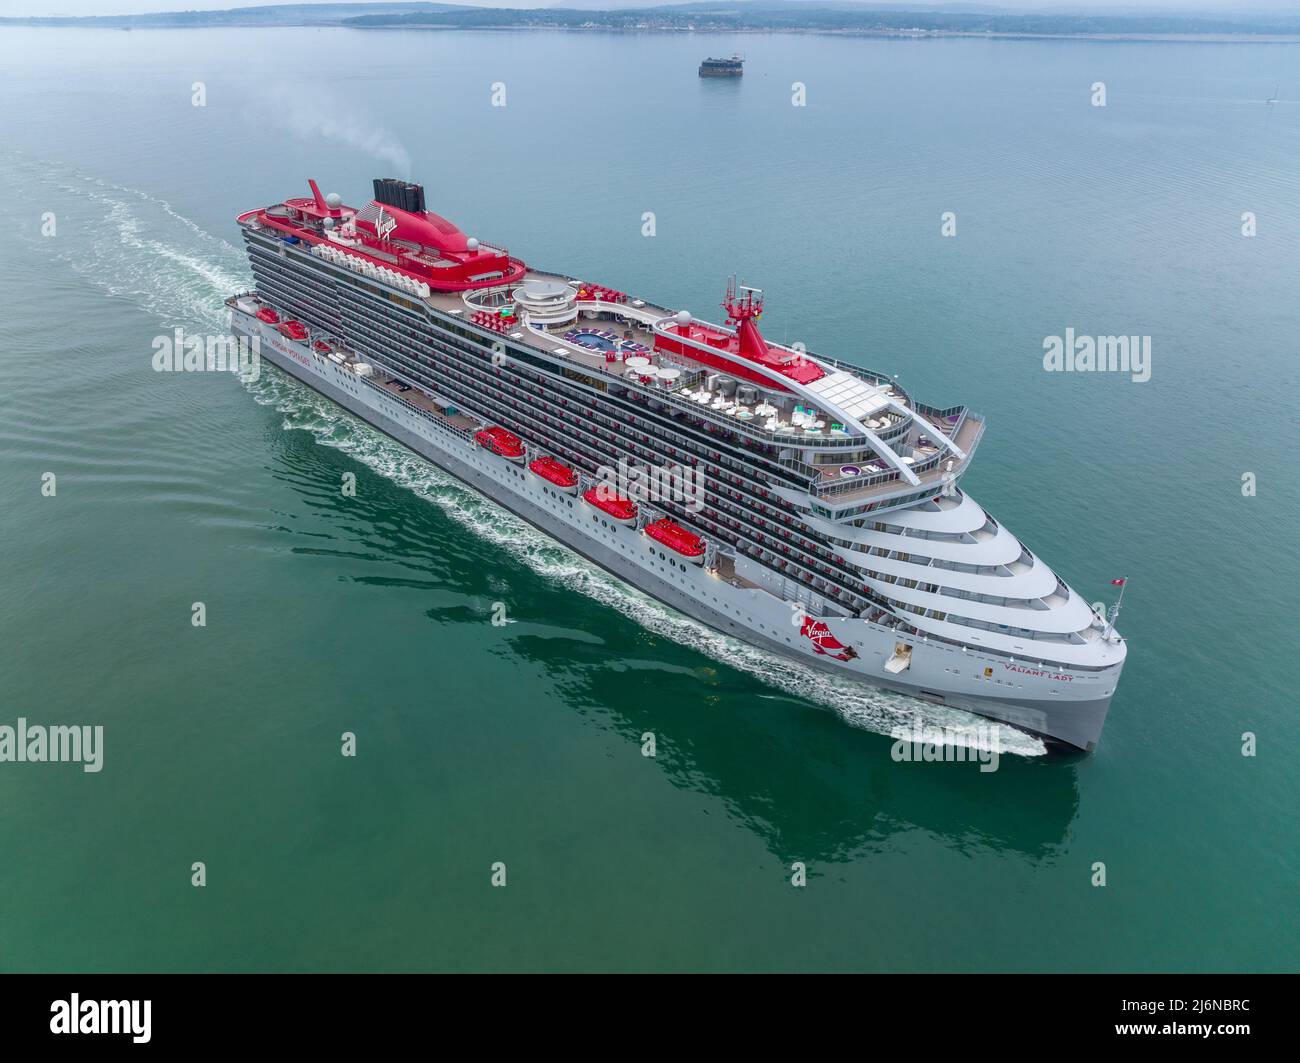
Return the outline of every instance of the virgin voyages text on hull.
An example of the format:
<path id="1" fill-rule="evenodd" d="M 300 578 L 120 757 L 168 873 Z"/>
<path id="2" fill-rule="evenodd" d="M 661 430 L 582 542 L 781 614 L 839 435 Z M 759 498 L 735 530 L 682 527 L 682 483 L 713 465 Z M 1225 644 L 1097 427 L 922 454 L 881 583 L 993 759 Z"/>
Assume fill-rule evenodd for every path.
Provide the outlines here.
<path id="1" fill-rule="evenodd" d="M 228 300 L 236 333 L 260 339 L 262 353 L 277 365 L 629 583 L 723 632 L 862 682 L 975 712 L 1088 751 L 1096 746 L 1124 662 L 1126 644 L 1086 601 L 960 488 L 985 424 L 962 404 L 939 409 L 919 402 L 887 375 L 769 342 L 761 335 L 762 292 L 731 284 L 717 324 L 580 279 L 533 268 L 427 210 L 421 186 L 380 178 L 372 201 L 358 210 L 318 191 L 239 216 L 257 288 Z"/>

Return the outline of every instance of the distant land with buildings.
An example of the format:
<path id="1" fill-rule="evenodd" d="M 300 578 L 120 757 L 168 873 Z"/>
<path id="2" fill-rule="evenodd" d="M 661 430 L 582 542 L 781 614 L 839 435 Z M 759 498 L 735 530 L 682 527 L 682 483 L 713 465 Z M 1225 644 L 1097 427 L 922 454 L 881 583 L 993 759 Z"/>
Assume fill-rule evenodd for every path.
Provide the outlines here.
<path id="1" fill-rule="evenodd" d="M 39 16 L 0 18 L 0 26 L 26 26 L 124 29 L 331 26 L 364 30 L 399 29 L 443 30 L 546 29 L 635 32 L 811 32 L 888 36 L 975 36 L 1049 38 L 1281 41 L 1300 40 L 1300 15 L 1228 12 L 1221 14 L 1020 12 L 955 4 L 952 9 L 872 5 L 813 0 L 748 0 L 734 3 L 702 3 L 606 9 L 477 7 L 435 3 L 365 3 L 269 5 L 222 10 L 162 12 L 132 15 L 67 17 Z"/>

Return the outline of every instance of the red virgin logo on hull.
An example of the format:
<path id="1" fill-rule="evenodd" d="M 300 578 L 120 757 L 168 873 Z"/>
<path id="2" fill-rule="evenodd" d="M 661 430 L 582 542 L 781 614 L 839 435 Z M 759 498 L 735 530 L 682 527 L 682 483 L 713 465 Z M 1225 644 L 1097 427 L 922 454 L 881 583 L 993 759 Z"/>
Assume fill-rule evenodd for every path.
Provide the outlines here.
<path id="1" fill-rule="evenodd" d="M 816 653 L 829 656 L 842 661 L 853 660 L 858 654 L 850 647 L 844 645 L 835 638 L 825 623 L 804 615 L 800 630 L 801 634 L 810 639 Z"/>

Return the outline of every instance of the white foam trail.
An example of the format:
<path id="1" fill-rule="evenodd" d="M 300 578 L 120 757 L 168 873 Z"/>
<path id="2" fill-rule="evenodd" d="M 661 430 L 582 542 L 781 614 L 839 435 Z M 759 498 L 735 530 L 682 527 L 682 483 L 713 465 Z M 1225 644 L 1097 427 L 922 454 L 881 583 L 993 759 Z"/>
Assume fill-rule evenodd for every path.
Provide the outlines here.
<path id="1" fill-rule="evenodd" d="M 267 85 L 258 84 L 258 95 L 249 102 L 247 112 L 253 122 L 271 126 L 302 139 L 314 136 L 349 147 L 391 164 L 399 177 L 409 177 L 412 171 L 411 156 L 394 133 L 355 108 L 354 104 L 317 85 L 278 82 Z"/>
<path id="2" fill-rule="evenodd" d="M 794 697 L 813 701 L 834 710 L 847 724 L 886 736 L 919 720 L 928 731 L 942 727 L 950 744 L 984 749 L 990 735 L 996 733 L 1001 753 L 1025 756 L 1043 755 L 1047 750 L 1040 740 L 1020 731 L 959 710 L 937 706 L 829 674 L 723 634 L 668 607 L 618 579 L 341 409 L 333 402 L 283 374 L 274 373 L 246 385 L 258 401 L 286 414 L 285 427 L 309 430 L 319 443 L 341 450 L 389 480 L 436 505 L 478 537 L 518 559 L 541 576 L 620 611 L 643 628 L 755 676 Z"/>
<path id="3" fill-rule="evenodd" d="M 52 239 L 36 238 L 31 245 L 39 252 L 52 255 L 96 289 L 110 296 L 124 298 L 161 319 L 169 329 L 179 324 L 197 330 L 225 332 L 229 319 L 223 299 L 252 285 L 245 257 L 235 246 L 208 233 L 172 208 L 170 203 L 141 190 L 117 185 L 60 165 L 25 158 L 15 153 L 0 158 L 0 167 L 17 172 L 19 180 L 8 184 L 30 181 L 51 195 L 58 219 L 58 236 Z"/>

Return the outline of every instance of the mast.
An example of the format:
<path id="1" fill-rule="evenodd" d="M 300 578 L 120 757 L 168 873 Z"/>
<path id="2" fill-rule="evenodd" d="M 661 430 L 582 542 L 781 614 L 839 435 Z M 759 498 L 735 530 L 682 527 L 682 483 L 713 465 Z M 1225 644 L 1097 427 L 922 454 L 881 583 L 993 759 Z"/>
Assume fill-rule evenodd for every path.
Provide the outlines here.
<path id="1" fill-rule="evenodd" d="M 729 281 L 724 301 L 722 305 L 728 316 L 728 323 L 736 326 L 739 339 L 739 354 L 754 360 L 761 360 L 767 353 L 768 347 L 757 326 L 757 319 L 762 316 L 764 302 L 762 289 L 738 285 L 734 274 Z"/>
<path id="2" fill-rule="evenodd" d="M 1108 641 L 1113 632 L 1114 626 L 1120 611 L 1124 594 L 1127 588 L 1128 578 L 1126 575 L 1121 580 L 1112 582 L 1119 582 L 1121 588 L 1117 599 L 1110 611 L 1108 623 L 1103 636 Z"/>

